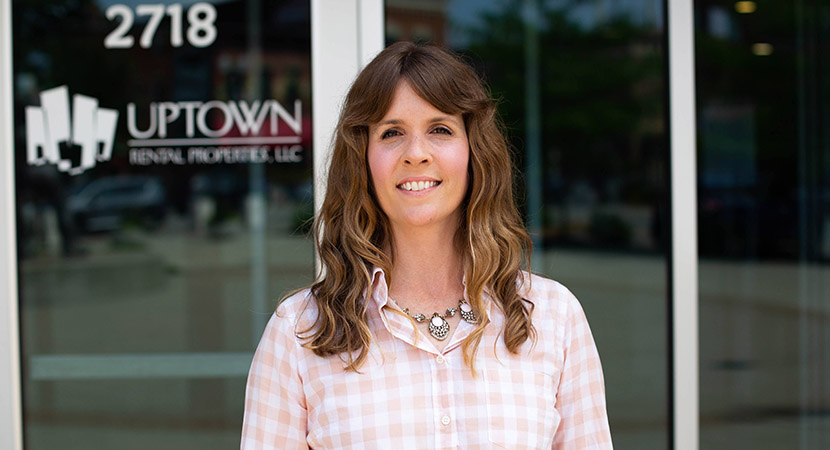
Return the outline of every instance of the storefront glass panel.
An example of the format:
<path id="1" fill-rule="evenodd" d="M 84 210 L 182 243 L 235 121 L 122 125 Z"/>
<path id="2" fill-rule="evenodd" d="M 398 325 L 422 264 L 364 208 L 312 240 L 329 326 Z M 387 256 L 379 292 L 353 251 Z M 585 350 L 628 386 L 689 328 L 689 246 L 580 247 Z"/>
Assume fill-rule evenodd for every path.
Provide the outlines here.
<path id="1" fill-rule="evenodd" d="M 14 102 L 19 285 L 23 383 L 24 438 L 27 449 L 228 449 L 239 445 L 246 373 L 257 341 L 279 298 L 289 290 L 311 281 L 314 271 L 312 243 L 306 236 L 313 210 L 311 126 L 310 8 L 308 0 L 279 1 L 141 2 L 48 0 L 12 2 L 13 24 Z"/>
<path id="2" fill-rule="evenodd" d="M 826 0 L 767 1 L 729 1 L 699 0 L 695 2 L 698 132 L 698 150 L 700 338 L 700 448 L 710 450 L 742 448 L 816 450 L 830 448 L 830 265 L 830 80 L 827 62 L 830 55 L 830 3 Z"/>
<path id="3" fill-rule="evenodd" d="M 610 421 L 615 449 L 657 449 L 670 447 L 667 266 L 669 261 L 667 208 L 668 178 L 664 6 L 662 1 L 646 0 L 616 2 L 432 0 L 424 1 L 385 0 L 387 43 L 404 40 L 442 43 L 463 54 L 484 75 L 499 103 L 499 111 L 515 152 L 523 210 L 534 241 L 533 269 L 568 286 L 582 302 L 597 342 L 605 373 Z"/>

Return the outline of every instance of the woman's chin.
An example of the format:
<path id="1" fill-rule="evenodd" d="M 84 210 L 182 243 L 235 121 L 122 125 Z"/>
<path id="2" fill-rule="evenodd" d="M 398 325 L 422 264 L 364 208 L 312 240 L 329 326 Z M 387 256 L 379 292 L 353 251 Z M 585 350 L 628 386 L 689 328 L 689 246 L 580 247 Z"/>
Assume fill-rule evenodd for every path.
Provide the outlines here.
<path id="1" fill-rule="evenodd" d="M 458 219 L 452 215 L 441 215 L 433 213 L 428 213 L 423 213 L 410 215 L 397 220 L 392 221 L 393 228 L 398 228 L 402 230 L 416 230 L 420 229 L 424 230 L 432 228 L 438 229 L 443 228 L 456 228 L 458 225 Z"/>

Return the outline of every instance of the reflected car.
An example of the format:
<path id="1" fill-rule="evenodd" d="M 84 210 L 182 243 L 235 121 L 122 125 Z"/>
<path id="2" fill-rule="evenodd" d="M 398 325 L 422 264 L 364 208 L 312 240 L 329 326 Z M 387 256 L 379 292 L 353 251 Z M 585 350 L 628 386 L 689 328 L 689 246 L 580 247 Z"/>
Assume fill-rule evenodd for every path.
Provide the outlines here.
<path id="1" fill-rule="evenodd" d="M 77 231 L 85 233 L 117 231 L 128 224 L 134 224 L 146 229 L 155 229 L 160 225 L 166 215 L 167 208 L 166 191 L 160 178 L 152 176 L 118 176 L 96 179 L 67 199 L 67 212 Z"/>

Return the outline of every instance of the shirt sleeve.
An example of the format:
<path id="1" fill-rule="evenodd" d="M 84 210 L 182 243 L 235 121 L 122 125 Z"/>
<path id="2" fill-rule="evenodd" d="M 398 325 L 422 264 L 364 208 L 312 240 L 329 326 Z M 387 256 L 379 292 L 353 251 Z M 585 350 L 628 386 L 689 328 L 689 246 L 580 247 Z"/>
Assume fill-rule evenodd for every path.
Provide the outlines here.
<path id="1" fill-rule="evenodd" d="M 564 348 L 564 363 L 557 394 L 557 398 L 555 407 L 561 416 L 561 421 L 555 435 L 553 448 L 559 450 L 611 450 L 612 445 L 606 409 L 604 381 L 600 360 L 591 332 L 583 311 L 577 300 L 568 292 L 569 297 L 568 314 L 563 342 Z"/>
<path id="2" fill-rule="evenodd" d="M 298 355 L 301 349 L 294 332 L 294 319 L 273 314 L 269 321 L 254 356 L 247 380 L 244 415 L 241 442 L 241 450 L 262 450 L 309 449 L 306 441 L 307 429 L 307 412 L 302 382 L 298 370 Z"/>

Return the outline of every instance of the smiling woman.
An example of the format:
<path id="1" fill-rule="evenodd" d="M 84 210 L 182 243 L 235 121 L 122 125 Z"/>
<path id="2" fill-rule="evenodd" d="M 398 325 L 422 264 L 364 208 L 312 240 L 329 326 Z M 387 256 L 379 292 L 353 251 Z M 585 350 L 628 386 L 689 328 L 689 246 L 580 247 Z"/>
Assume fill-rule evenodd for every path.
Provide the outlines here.
<path id="1" fill-rule="evenodd" d="M 392 104 L 381 122 L 369 127 L 368 162 L 375 194 L 379 204 L 393 227 L 393 236 L 407 233 L 406 228 L 428 227 L 445 235 L 452 235 L 458 227 L 461 212 L 460 207 L 467 190 L 467 174 L 469 155 L 469 146 L 463 119 L 460 114 L 447 115 L 437 109 L 415 93 L 407 82 L 400 81 L 395 91 Z"/>
<path id="2" fill-rule="evenodd" d="M 384 50 L 362 71 L 347 95 L 337 128 L 325 200 L 316 221 L 316 243 L 323 269 L 315 284 L 284 299 L 269 322 L 256 353 L 248 378 L 242 449 L 335 448 L 553 448 L 569 450 L 611 448 L 602 372 L 595 344 L 579 302 L 563 285 L 521 270 L 529 266 L 531 246 L 513 199 L 510 154 L 496 121 L 494 105 L 476 73 L 456 56 L 439 47 L 397 43 Z"/>

